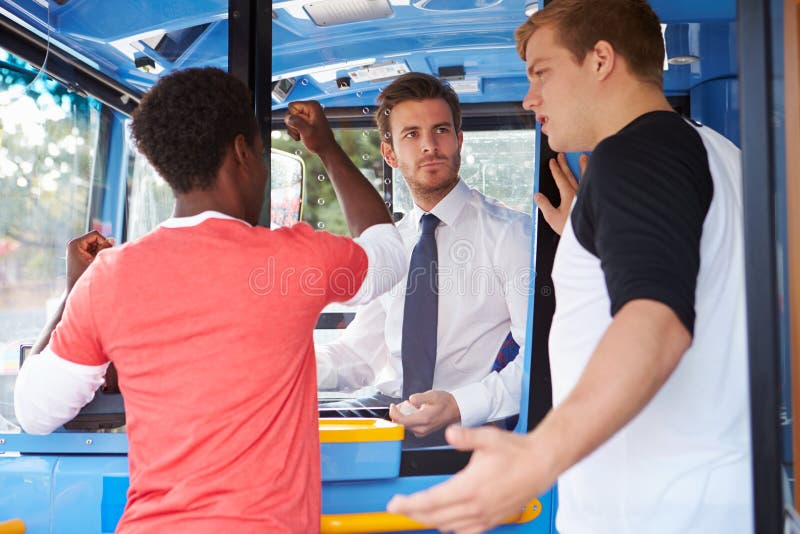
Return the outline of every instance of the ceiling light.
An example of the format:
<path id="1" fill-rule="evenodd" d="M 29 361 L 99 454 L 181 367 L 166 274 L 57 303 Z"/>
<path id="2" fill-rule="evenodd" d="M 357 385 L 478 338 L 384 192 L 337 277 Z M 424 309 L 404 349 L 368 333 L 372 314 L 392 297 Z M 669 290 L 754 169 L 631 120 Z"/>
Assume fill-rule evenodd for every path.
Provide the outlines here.
<path id="1" fill-rule="evenodd" d="M 388 0 L 318 0 L 304 4 L 303 8 L 314 23 L 318 26 L 326 27 L 335 25 L 390 17 L 394 13 Z"/>
<path id="2" fill-rule="evenodd" d="M 695 63 L 701 59 L 697 56 L 693 55 L 685 55 L 683 56 L 675 56 L 668 59 L 667 62 L 672 65 L 687 65 Z"/>
<path id="3" fill-rule="evenodd" d="M 529 17 L 535 13 L 539 10 L 539 4 L 538 0 L 529 0 L 526 4 L 524 10 L 525 17 Z"/>

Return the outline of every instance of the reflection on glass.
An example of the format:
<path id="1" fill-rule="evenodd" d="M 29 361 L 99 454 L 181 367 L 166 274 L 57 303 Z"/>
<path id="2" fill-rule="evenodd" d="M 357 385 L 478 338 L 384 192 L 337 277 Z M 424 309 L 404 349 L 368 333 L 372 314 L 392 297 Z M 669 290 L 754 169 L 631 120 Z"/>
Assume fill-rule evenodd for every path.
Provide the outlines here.
<path id="1" fill-rule="evenodd" d="M 535 171 L 534 151 L 535 131 L 531 130 L 464 131 L 460 176 L 466 184 L 518 211 L 532 213 L 532 194 Z M 378 364 L 373 377 L 356 389 L 342 387 L 337 379 L 340 369 L 329 368 L 327 357 L 323 356 L 318 361 L 320 415 L 328 416 L 388 417 L 388 403 L 400 401 L 387 397 L 375 386 L 401 380 L 388 358 L 382 367 Z M 343 328 L 353 320 L 356 310 L 340 305 L 328 306 L 321 317 L 314 334 L 315 344 L 320 345 L 335 341 L 341 334 Z M 382 184 L 377 176 L 362 170 L 380 191 L 385 186 L 392 187 L 392 212 L 407 213 L 414 207 L 411 195 L 400 173 L 396 171 L 393 177 L 386 176 Z M 444 445 L 443 437 L 435 432 L 431 439 L 405 439 L 404 448 L 414 448 Z M 372 156 L 351 149 L 347 152 L 355 163 L 370 161 Z M 357 328 L 384 328 L 383 317 L 379 317 L 380 324 L 363 324 L 363 315 Z M 325 221 L 335 224 L 340 221 L 340 214 L 327 212 Z M 495 423 L 504 428 L 513 428 L 517 417 Z M 376 132 L 368 137 L 375 142 L 375 158 L 382 162 L 381 156 L 377 152 L 379 139 Z M 364 347 L 365 355 L 380 352 Z M 336 203 L 331 190 L 329 204 Z M 354 354 L 353 368 L 358 367 L 357 359 Z M 337 362 L 341 366 L 347 366 L 348 362 Z M 361 401 L 363 408 L 354 409 Z"/>
<path id="2" fill-rule="evenodd" d="M 460 175 L 466 184 L 477 189 L 490 197 L 500 200 L 513 209 L 531 214 L 533 202 L 532 197 L 534 170 L 534 130 L 505 130 L 503 131 L 465 131 L 462 149 Z M 413 201 L 398 168 L 394 182 L 394 211 L 406 213 L 413 207 Z"/>
<path id="3" fill-rule="evenodd" d="M 295 141 L 284 131 L 272 131 L 272 147 L 301 158 L 305 167 L 303 191 L 302 220 L 319 229 L 323 229 L 338 235 L 349 235 L 345 220 L 327 173 L 318 157 L 304 149 L 302 143 Z M 334 134 L 336 139 L 357 167 L 373 184 L 379 192 L 383 192 L 383 161 L 380 151 L 380 137 L 376 129 L 335 129 Z"/>
<path id="4" fill-rule="evenodd" d="M 128 139 L 130 159 L 128 170 L 129 192 L 127 218 L 127 239 L 132 240 L 142 236 L 171 216 L 174 205 L 174 196 L 168 185 L 158 174 L 143 155 L 139 154 L 134 144 Z M 268 212 L 271 218 L 270 227 L 275 228 L 292 225 L 299 221 L 301 216 L 304 168 L 304 161 L 294 154 L 275 149 L 271 150 L 271 211 L 264 210 L 259 225 L 266 226 Z"/>
<path id="5" fill-rule="evenodd" d="M 2 129 L 0 140 L 0 416 L 7 420 L 14 416 L 11 404 L 13 382 L 18 369 L 19 345 L 34 339 L 57 304 L 64 289 L 65 247 L 69 239 L 86 231 L 88 204 L 100 122 L 101 105 L 96 100 L 79 96 L 45 75 L 37 76 L 38 71 L 6 51 L 0 50 L 0 125 Z"/>
<path id="6" fill-rule="evenodd" d="M 130 129 L 128 120 L 125 129 L 129 153 L 128 177 L 127 181 L 129 189 L 126 234 L 127 241 L 134 240 L 146 234 L 172 215 L 174 204 L 174 196 L 168 184 L 163 180 L 144 155 L 139 153 L 129 134 Z"/>

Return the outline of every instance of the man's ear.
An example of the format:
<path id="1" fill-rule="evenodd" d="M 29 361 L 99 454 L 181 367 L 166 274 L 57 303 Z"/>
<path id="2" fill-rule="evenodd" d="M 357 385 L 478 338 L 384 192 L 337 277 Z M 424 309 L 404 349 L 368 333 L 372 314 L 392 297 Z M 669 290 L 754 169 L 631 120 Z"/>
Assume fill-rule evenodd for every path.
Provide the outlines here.
<path id="1" fill-rule="evenodd" d="M 381 144 L 381 152 L 384 159 L 392 168 L 398 168 L 397 159 L 392 147 L 388 142 L 382 141 Z"/>
<path id="2" fill-rule="evenodd" d="M 613 72 L 617 62 L 616 53 L 612 45 L 607 41 L 603 40 L 599 40 L 595 45 L 592 51 L 588 54 L 588 58 L 592 63 L 592 68 L 598 80 L 604 80 Z"/>
<path id="3" fill-rule="evenodd" d="M 463 143 L 463 130 L 459 130 L 457 134 L 458 143 L 459 153 L 460 153 Z"/>
<path id="4" fill-rule="evenodd" d="M 243 134 L 238 134 L 235 138 L 233 144 L 233 154 L 237 164 L 247 166 L 249 163 L 249 157 L 251 156 L 252 148 Z"/>

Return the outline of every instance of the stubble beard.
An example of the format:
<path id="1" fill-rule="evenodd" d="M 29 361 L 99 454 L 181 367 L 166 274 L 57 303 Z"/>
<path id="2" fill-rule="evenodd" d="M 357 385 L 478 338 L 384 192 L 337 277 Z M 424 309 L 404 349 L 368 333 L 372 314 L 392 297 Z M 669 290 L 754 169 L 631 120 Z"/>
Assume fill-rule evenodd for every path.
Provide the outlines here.
<path id="1" fill-rule="evenodd" d="M 405 180 L 414 198 L 429 201 L 435 201 L 437 202 L 446 196 L 455 186 L 458 180 L 461 160 L 460 152 L 455 154 L 452 158 L 439 158 L 449 161 L 452 171 L 453 171 L 448 180 L 431 187 L 427 187 L 421 184 L 416 179 L 413 184 L 407 180 Z M 424 172 L 421 169 L 416 172 Z M 417 165 L 421 164 L 423 162 L 418 162 Z M 431 161 L 429 159 L 423 161 Z"/>

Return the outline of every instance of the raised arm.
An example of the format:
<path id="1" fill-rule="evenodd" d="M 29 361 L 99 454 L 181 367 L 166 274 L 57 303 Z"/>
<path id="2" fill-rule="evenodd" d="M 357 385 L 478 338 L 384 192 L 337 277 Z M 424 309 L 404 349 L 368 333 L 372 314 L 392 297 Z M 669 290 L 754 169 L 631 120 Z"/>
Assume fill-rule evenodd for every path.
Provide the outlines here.
<path id="1" fill-rule="evenodd" d="M 319 103 L 314 101 L 291 102 L 285 120 L 289 134 L 296 140 L 302 141 L 309 151 L 319 156 L 329 175 L 349 228 L 352 237 L 357 237 L 368 227 L 379 224 L 392 223 L 391 217 L 383 201 L 378 193 L 336 142 L 329 124 Z"/>
<path id="2" fill-rule="evenodd" d="M 60 321 L 63 314 L 66 300 L 78 278 L 83 274 L 99 252 L 104 249 L 113 246 L 114 242 L 113 238 L 106 238 L 97 231 L 92 231 L 70 241 L 67 246 L 66 271 L 66 290 L 63 298 L 55 313 L 42 330 L 32 348 L 31 354 L 38 354 L 47 346 L 53 331 Z"/>
<path id="3" fill-rule="evenodd" d="M 80 364 L 56 354 L 49 345 L 52 333 L 62 320 L 68 297 L 76 283 L 96 257 L 100 251 L 113 245 L 113 239 L 107 239 L 97 232 L 93 231 L 70 241 L 67 247 L 67 285 L 64 299 L 55 314 L 41 332 L 32 352 L 21 368 L 16 380 L 14 392 L 14 407 L 18 422 L 26 432 L 34 434 L 48 434 L 77 415 L 81 408 L 93 399 L 96 390 L 103 384 L 109 363 L 94 365 Z M 77 289 L 70 301 L 67 316 L 75 322 L 75 300 L 86 300 L 86 287 Z M 75 356 L 67 354 L 62 356 Z"/>

